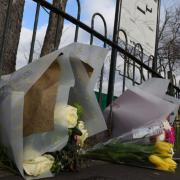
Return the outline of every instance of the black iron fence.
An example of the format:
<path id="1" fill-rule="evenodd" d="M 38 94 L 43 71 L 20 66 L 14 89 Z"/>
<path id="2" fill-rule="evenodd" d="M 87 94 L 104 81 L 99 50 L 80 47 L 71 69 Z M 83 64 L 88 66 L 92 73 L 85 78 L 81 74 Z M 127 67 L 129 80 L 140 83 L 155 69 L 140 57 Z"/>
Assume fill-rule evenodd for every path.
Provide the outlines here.
<path id="1" fill-rule="evenodd" d="M 78 9 L 77 13 L 77 17 L 75 18 L 59 9 L 55 7 L 50 3 L 44 0 L 32 0 L 36 5 L 36 10 L 32 38 L 29 56 L 29 63 L 33 61 L 33 56 L 37 30 L 40 11 L 40 8 L 43 8 L 48 14 L 50 10 L 51 11 L 57 14 L 70 22 L 76 26 L 75 33 L 74 42 L 78 42 L 78 36 L 79 28 L 80 28 L 91 34 L 90 35 L 90 45 L 94 44 L 93 43 L 93 38 L 96 37 L 104 43 L 103 47 L 106 48 L 113 49 L 117 52 L 118 56 L 122 56 L 124 61 L 123 70 L 122 70 L 117 67 L 115 62 L 111 62 L 110 74 L 109 79 L 109 87 L 108 91 L 106 95 L 108 96 L 108 101 L 106 105 L 111 103 L 114 95 L 112 90 L 113 90 L 115 82 L 114 76 L 122 76 L 122 92 L 125 91 L 127 83 L 132 83 L 132 85 L 138 85 L 152 77 L 166 78 L 170 79 L 171 83 L 169 87 L 168 94 L 180 99 L 180 82 L 177 82 L 174 74 L 167 69 L 160 62 L 156 72 L 155 70 L 154 72 L 153 63 L 155 60 L 154 56 L 147 57 L 144 53 L 143 47 L 139 44 L 135 44 L 134 48 L 128 45 L 128 38 L 125 31 L 119 28 L 118 30 L 120 35 L 124 37 L 125 41 L 123 43 L 118 36 L 118 41 L 115 41 L 115 39 L 111 40 L 107 38 L 107 26 L 106 21 L 102 14 L 98 13 L 93 14 L 91 21 L 91 27 L 87 26 L 87 25 L 80 21 L 81 17 L 81 5 L 80 0 L 76 0 Z M 103 95 L 102 91 L 103 87 L 104 75 L 104 65 L 100 75 L 99 84 L 98 100 L 101 106 L 102 105 Z M 104 34 L 101 34 L 95 30 L 94 22 L 97 17 L 101 18 L 104 28 Z M 1 64 L 0 68 L 2 68 L 2 61 L 3 47 L 5 43 L 6 30 L 7 26 L 6 25 L 4 30 L 2 43 L 0 45 L 0 64 Z M 7 9 L 6 21 L 5 25 L 8 24 L 10 11 Z M 9 0 L 8 8 L 11 6 L 12 0 Z M 179 125 L 179 121 L 176 121 L 178 125 Z M 116 16 L 118 15 L 116 11 Z M 118 21 L 118 17 L 116 20 Z"/>

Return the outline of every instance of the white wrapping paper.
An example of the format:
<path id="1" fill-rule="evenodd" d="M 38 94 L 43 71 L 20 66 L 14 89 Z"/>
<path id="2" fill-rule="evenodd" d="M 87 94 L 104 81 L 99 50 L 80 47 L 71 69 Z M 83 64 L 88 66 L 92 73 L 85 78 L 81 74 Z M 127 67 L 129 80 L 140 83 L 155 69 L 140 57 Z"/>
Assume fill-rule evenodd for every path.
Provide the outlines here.
<path id="1" fill-rule="evenodd" d="M 172 96 L 171 101 L 166 98 L 170 96 L 165 95 L 169 82 L 170 81 L 162 79 L 156 78 L 152 78 L 141 85 L 131 88 L 126 91 L 116 100 L 114 102 L 112 106 L 113 110 L 112 110 L 113 136 L 114 137 L 122 136 L 130 138 L 141 138 L 150 135 L 149 132 L 152 135 L 158 134 L 161 127 L 162 121 L 166 119 L 171 112 L 176 112 L 179 106 L 177 101 Z M 110 108 L 109 106 L 105 111 L 105 119 L 108 120 L 109 116 Z"/>
<path id="2" fill-rule="evenodd" d="M 81 104 L 85 110 L 83 119 L 88 130 L 90 136 L 102 131 L 106 130 L 106 124 L 93 91 L 97 78 L 100 73 L 102 66 L 108 52 L 104 49 L 99 47 L 80 44 L 78 43 L 73 43 L 73 44 L 51 53 L 37 60 L 17 71 L 9 75 L 3 76 L 0 82 L 0 140 L 3 145 L 8 148 L 8 153 L 15 162 L 20 172 L 24 178 L 23 165 L 23 160 L 37 157 L 46 152 L 51 152 L 56 150 L 60 150 L 66 145 L 68 138 L 68 129 L 54 119 L 54 130 L 49 132 L 37 133 L 23 138 L 23 118 L 24 98 L 26 93 L 32 86 L 56 59 L 61 67 L 61 73 L 56 100 L 56 105 L 66 106 L 68 102 L 72 103 L 75 102 Z M 82 62 L 88 64 L 93 70 L 90 76 L 88 74 L 85 67 Z M 47 173 L 37 178 L 52 176 L 48 171 Z"/>

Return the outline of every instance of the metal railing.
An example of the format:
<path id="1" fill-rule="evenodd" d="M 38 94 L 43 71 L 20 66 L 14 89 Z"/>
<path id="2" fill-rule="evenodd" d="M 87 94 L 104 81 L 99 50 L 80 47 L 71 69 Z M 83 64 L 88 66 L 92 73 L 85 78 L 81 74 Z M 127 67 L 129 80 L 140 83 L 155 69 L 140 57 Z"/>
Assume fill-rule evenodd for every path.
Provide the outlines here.
<path id="1" fill-rule="evenodd" d="M 107 39 L 107 24 L 105 19 L 102 14 L 98 13 L 94 13 L 91 19 L 91 28 L 94 29 L 94 22 L 96 17 L 98 17 L 102 20 L 104 27 L 104 35 Z M 99 88 L 98 97 L 98 101 L 101 107 L 102 107 L 102 90 L 103 86 L 102 88 L 103 83 L 104 69 L 104 65 L 103 65 L 100 76 L 99 83 Z M 91 34 L 90 39 L 90 45 L 94 44 L 93 43 L 93 34 Z M 107 46 L 105 42 L 104 41 L 103 47 L 106 48 Z"/>
<path id="2" fill-rule="evenodd" d="M 155 76 L 161 78 L 170 78 L 171 82 L 168 93 L 173 96 L 180 99 L 180 81 L 179 84 L 176 80 L 175 76 L 171 71 L 171 76 L 168 76 L 169 72 L 162 64 L 158 68 L 155 72 L 153 66 L 155 59 L 152 55 L 148 57 L 143 54 L 144 50 L 141 44 L 137 44 L 133 47 L 128 46 L 128 38 L 125 31 L 119 28 L 118 27 L 119 34 L 123 35 L 125 40 L 124 45 L 121 45 L 121 38 L 122 37 L 118 36 L 116 41 L 113 41 L 107 38 L 107 24 L 105 19 L 102 14 L 98 13 L 93 14 L 91 21 L 91 27 L 87 26 L 87 25 L 80 21 L 81 15 L 81 7 L 80 0 L 76 0 L 78 9 L 76 18 L 59 9 L 55 7 L 50 3 L 44 0 L 32 0 L 36 5 L 36 11 L 35 15 L 33 31 L 31 43 L 29 57 L 29 63 L 33 61 L 34 48 L 36 40 L 36 36 L 38 25 L 40 10 L 42 8 L 47 11 L 48 10 L 59 15 L 73 24 L 76 25 L 75 33 L 74 42 L 78 42 L 78 36 L 79 28 L 83 29 L 90 34 L 90 44 L 93 45 L 93 38 L 95 37 L 103 42 L 103 47 L 106 48 L 115 49 L 118 53 L 118 55 L 122 56 L 124 60 L 123 68 L 123 72 L 116 67 L 114 74 L 110 75 L 109 82 L 110 82 L 109 86 L 111 90 L 107 94 L 109 98 L 108 103 L 111 103 L 114 95 L 112 91 L 115 82 L 113 79 L 114 75 L 118 75 L 122 77 L 122 93 L 126 88 L 126 84 L 130 81 L 133 85 L 137 85 L 150 78 Z M 99 92 L 98 99 L 100 106 L 102 103 L 102 94 L 104 70 L 104 66 L 103 66 L 100 77 L 99 82 Z M 96 31 L 94 23 L 96 17 L 101 18 L 104 28 L 104 35 Z M 3 47 L 5 43 L 6 29 L 6 25 L 5 27 L 3 36 L 3 40 L 0 47 L 0 69 L 3 63 L 1 58 L 3 53 Z M 9 18 L 9 11 L 7 11 L 6 24 L 8 24 Z M 9 0 L 9 7 L 11 6 L 12 0 Z M 112 69 L 114 68 L 112 64 L 112 68 L 110 73 L 112 73 Z"/>

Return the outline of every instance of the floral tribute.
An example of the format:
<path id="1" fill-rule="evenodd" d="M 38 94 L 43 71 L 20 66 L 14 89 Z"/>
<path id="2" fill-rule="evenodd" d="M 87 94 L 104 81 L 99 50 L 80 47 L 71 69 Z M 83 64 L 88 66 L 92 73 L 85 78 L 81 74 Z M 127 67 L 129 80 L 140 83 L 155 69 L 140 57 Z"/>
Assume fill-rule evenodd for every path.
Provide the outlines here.
<path id="1" fill-rule="evenodd" d="M 48 152 L 40 157 L 37 158 L 33 160 L 28 161 L 30 160 L 24 162 L 23 165 L 25 171 L 27 175 L 32 176 L 38 176 L 49 170 L 55 175 L 61 173 L 59 172 L 68 171 L 76 171 L 78 162 L 80 149 L 83 148 L 85 140 L 87 139 L 88 135 L 87 129 L 85 128 L 85 124 L 81 119 L 81 118 L 83 114 L 83 108 L 78 104 L 74 104 L 74 106 L 67 105 L 62 111 L 64 114 L 66 120 L 67 120 L 66 124 L 68 129 L 69 139 L 67 144 L 62 150 L 54 152 L 48 153 Z"/>
<path id="2" fill-rule="evenodd" d="M 66 120 L 65 124 L 67 125 L 69 138 L 67 143 L 66 145 L 62 150 L 54 152 L 48 152 L 34 159 L 24 161 L 23 164 L 24 171 L 27 176 L 36 177 L 37 177 L 47 172 L 51 172 L 51 173 L 56 175 L 64 171 L 75 171 L 77 170 L 77 166 L 79 159 L 79 154 L 80 150 L 84 147 L 85 140 L 87 139 L 88 135 L 87 129 L 86 129 L 84 121 L 80 120 L 83 114 L 83 108 L 78 104 L 74 104 L 73 106 L 67 105 L 62 111 L 64 114 Z M 7 169 L 14 173 L 18 174 L 18 171 L 16 167 L 13 162 L 9 159 L 4 148 L 0 146 L 0 167 L 6 169 Z"/>
<path id="3" fill-rule="evenodd" d="M 134 165 L 142 167 L 148 167 L 153 168 L 164 171 L 173 172 L 177 169 L 177 163 L 173 159 L 174 154 L 173 150 L 175 139 L 175 135 L 173 127 L 171 127 L 167 119 L 162 121 L 162 123 L 159 127 L 159 133 L 155 135 L 150 135 L 150 133 L 148 137 L 134 138 L 128 141 L 127 138 L 132 132 L 126 135 L 111 139 L 107 142 L 98 144 L 94 147 L 82 155 L 85 158 L 95 159 L 122 164 L 127 164 Z M 140 128 L 138 131 L 142 130 Z"/>
<path id="4" fill-rule="evenodd" d="M 83 109 L 79 104 L 75 104 L 74 107 L 70 106 L 67 106 L 67 117 L 69 128 L 68 126 L 69 132 L 69 139 L 67 144 L 61 151 L 57 151 L 51 154 L 54 158 L 55 159 L 53 164 L 51 168 L 51 172 L 55 174 L 58 174 L 59 172 L 66 171 L 76 171 L 77 169 L 77 165 L 79 158 L 79 153 L 82 147 L 83 149 L 86 138 L 87 140 L 88 134 L 86 127 L 85 129 L 85 124 L 81 119 L 81 118 L 83 114 Z"/>

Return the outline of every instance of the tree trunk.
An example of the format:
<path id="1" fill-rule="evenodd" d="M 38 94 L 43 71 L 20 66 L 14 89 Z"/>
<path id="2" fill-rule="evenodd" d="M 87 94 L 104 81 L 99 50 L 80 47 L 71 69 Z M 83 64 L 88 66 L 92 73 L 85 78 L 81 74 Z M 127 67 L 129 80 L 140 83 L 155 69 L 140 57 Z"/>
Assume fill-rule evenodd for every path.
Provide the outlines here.
<path id="1" fill-rule="evenodd" d="M 64 22 L 64 18 L 54 13 L 50 12 L 49 22 L 48 25 L 44 41 L 40 56 L 43 56 L 53 51 L 54 50 L 58 49 L 62 34 L 63 26 Z M 64 11 L 65 11 L 66 6 L 67 2 L 67 0 L 53 0 L 53 6 L 59 8 Z"/>
<path id="2" fill-rule="evenodd" d="M 1 47 L 3 35 L 3 32 L 5 23 L 6 13 L 8 1 L 6 1 L 0 0 L 1 5 L 0 8 L 0 47 Z"/>
<path id="3" fill-rule="evenodd" d="M 7 27 L 7 28 L 4 34 L 5 21 L 7 16 L 8 4 L 8 0 L 4 1 L 5 0 L 0 0 L 0 5 L 1 3 L 0 10 L 0 45 L 2 45 L 3 39 L 3 34 L 5 39 L 4 42 L 4 44 L 2 54 L 0 57 L 1 57 L 2 65 L 1 74 L 7 74 L 11 73 L 15 71 L 16 62 L 16 58 L 19 41 L 21 29 L 23 15 L 24 5 L 25 0 L 21 0 L 11 1 L 12 3 L 10 6 L 10 10 Z"/>

